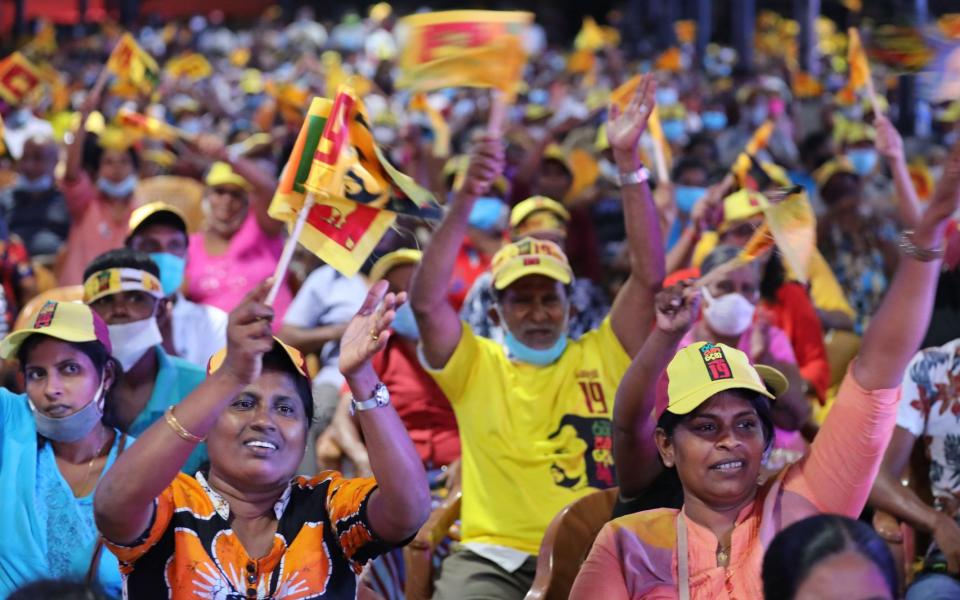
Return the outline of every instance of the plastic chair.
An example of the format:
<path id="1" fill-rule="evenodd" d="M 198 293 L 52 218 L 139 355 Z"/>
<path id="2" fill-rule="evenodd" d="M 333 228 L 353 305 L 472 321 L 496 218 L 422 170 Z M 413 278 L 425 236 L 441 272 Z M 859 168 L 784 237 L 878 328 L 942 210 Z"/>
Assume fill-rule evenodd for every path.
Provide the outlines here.
<path id="1" fill-rule="evenodd" d="M 540 547 L 534 581 L 524 600 L 566 600 L 582 564 L 586 558 L 596 537 L 604 525 L 610 520 L 620 488 L 615 487 L 594 492 L 571 503 L 553 518 L 547 529 Z"/>
<path id="2" fill-rule="evenodd" d="M 433 594 L 433 555 L 437 547 L 448 535 L 452 526 L 460 516 L 461 500 L 462 494 L 458 491 L 441 506 L 435 509 L 412 541 L 403 549 L 406 579 L 404 589 L 406 600 L 429 600 Z"/>

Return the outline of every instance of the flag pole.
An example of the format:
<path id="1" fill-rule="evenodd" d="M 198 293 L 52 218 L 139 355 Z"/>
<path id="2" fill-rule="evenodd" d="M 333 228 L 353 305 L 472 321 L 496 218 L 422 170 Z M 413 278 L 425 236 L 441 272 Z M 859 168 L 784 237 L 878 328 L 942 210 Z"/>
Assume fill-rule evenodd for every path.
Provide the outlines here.
<path id="1" fill-rule="evenodd" d="M 306 195 L 303 206 L 298 212 L 298 216 L 290 235 L 286 242 L 273 276 L 273 283 L 265 300 L 265 304 L 272 306 L 285 279 L 286 274 L 294 252 L 303 229 L 308 215 L 315 203 L 315 195 L 311 192 Z"/>

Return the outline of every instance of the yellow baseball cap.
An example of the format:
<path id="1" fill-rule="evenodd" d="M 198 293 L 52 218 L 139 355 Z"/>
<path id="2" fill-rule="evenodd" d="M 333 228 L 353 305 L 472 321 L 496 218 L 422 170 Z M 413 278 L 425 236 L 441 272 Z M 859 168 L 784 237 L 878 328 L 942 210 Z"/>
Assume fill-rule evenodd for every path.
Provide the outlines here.
<path id="1" fill-rule="evenodd" d="M 553 230 L 564 230 L 571 217 L 567 209 L 560 203 L 546 196 L 533 196 L 519 203 L 511 210 L 510 219 L 510 225 L 515 235 L 524 236 L 536 231 Z M 541 213 L 535 217 L 535 213 Z"/>
<path id="2" fill-rule="evenodd" d="M 138 228 L 151 218 L 160 215 L 168 216 L 171 215 L 178 221 L 180 229 L 187 234 L 186 218 L 180 210 L 174 206 L 161 201 L 155 201 L 143 205 L 135 209 L 131 214 L 128 224 L 128 238 L 134 234 Z"/>
<path id="3" fill-rule="evenodd" d="M 371 269 L 369 275 L 369 281 L 375 282 L 385 277 L 394 268 L 402 265 L 411 264 L 418 264 L 422 258 L 422 254 L 419 250 L 403 248 L 389 253 L 377 260 Z"/>
<path id="4" fill-rule="evenodd" d="M 215 162 L 211 167 L 206 177 L 205 181 L 206 185 L 212 187 L 220 185 L 234 185 L 242 188 L 248 192 L 251 187 L 248 181 L 243 177 L 235 172 L 231 166 L 225 162 Z"/>
<path id="5" fill-rule="evenodd" d="M 493 256 L 491 269 L 495 289 L 501 290 L 523 277 L 531 275 L 544 275 L 565 284 L 570 284 L 573 278 L 573 274 L 567 258 L 559 246 L 550 241 L 531 238 L 526 238 L 504 246 Z"/>
<path id="6" fill-rule="evenodd" d="M 665 374 L 667 393 L 657 395 L 655 413 L 658 420 L 666 410 L 677 415 L 687 415 L 718 392 L 734 389 L 747 389 L 760 394 L 773 401 L 788 390 L 789 384 L 785 376 L 778 370 L 765 365 L 752 365 L 744 352 L 721 343 L 716 344 L 700 341 L 680 349 L 668 365 Z"/>
<path id="7" fill-rule="evenodd" d="M 164 298 L 161 281 L 151 273 L 137 268 L 110 268 L 92 273 L 83 284 L 83 300 L 84 304 L 90 304 L 106 296 L 128 291 L 142 291 L 156 298 Z"/>
<path id="8" fill-rule="evenodd" d="M 278 346 L 283 350 L 297 371 L 304 377 L 309 379 L 307 372 L 306 362 L 302 353 L 294 347 L 288 345 L 278 338 L 274 336 L 274 350 Z M 225 360 L 228 348 L 224 347 L 210 357 L 207 366 L 207 375 L 212 374 L 222 366 Z"/>
<path id="9" fill-rule="evenodd" d="M 107 326 L 100 316 L 85 304 L 73 302 L 59 302 L 50 300 L 45 303 L 34 318 L 32 326 L 27 328 L 13 331 L 0 341 L 0 358 L 5 359 L 15 358 L 22 344 L 32 335 L 40 334 L 69 342 L 84 342 L 99 341 L 110 354 L 112 349 Z"/>
<path id="10" fill-rule="evenodd" d="M 845 156 L 841 155 L 825 163 L 813 173 L 813 177 L 818 187 L 823 187 L 834 175 L 844 173 L 857 175 L 850 160 Z"/>
<path id="11" fill-rule="evenodd" d="M 560 145 L 551 142 L 545 149 L 542 156 L 542 161 L 546 161 L 551 160 L 560 163 L 572 176 L 573 172 L 572 166 L 566 154 Z"/>
<path id="12" fill-rule="evenodd" d="M 743 188 L 727 196 L 723 200 L 723 223 L 726 224 L 736 221 L 746 220 L 763 213 L 764 210 L 769 207 L 769 202 L 763 194 Z"/>

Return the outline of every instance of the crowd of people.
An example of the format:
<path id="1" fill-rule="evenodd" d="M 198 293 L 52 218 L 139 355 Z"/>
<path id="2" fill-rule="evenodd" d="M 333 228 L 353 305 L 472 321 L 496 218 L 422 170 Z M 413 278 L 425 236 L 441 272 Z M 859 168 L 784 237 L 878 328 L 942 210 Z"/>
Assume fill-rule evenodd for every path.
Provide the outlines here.
<path id="1" fill-rule="evenodd" d="M 931 104 L 930 121 L 904 137 L 894 125 L 904 93 L 883 84 L 879 107 L 846 86 L 842 52 L 822 45 L 820 82 L 800 84 L 791 51 L 760 46 L 754 71 L 740 72 L 733 50 L 715 45 L 694 59 L 690 39 L 661 56 L 634 56 L 607 31 L 597 46 L 553 47 L 540 24 L 530 26 L 522 87 L 499 132 L 489 130 L 490 96 L 484 89 L 447 89 L 428 94 L 426 110 L 397 85 L 397 57 L 404 41 L 389 5 L 379 4 L 366 16 L 321 23 L 306 9 L 290 23 L 272 11 L 244 26 L 228 26 L 220 13 L 140 27 L 132 34 L 160 63 L 192 53 L 207 65 L 193 73 L 165 68 L 149 95 L 97 80 L 122 30 L 108 23 L 87 34 L 54 35 L 47 26 L 20 48 L 52 78 L 21 105 L 1 103 L 3 152 L 0 156 L 0 354 L 4 387 L 0 390 L 0 528 L 14 541 L 0 547 L 0 596 L 14 598 L 404 598 L 407 580 L 402 551 L 434 512 L 460 499 L 459 519 L 435 553 L 428 584 L 435 599 L 523 599 L 533 584 L 545 532 L 562 509 L 600 490 L 617 489 L 617 502 L 580 568 L 569 598 L 960 598 L 960 140 L 960 98 Z M 439 222 L 400 216 L 357 275 L 346 276 L 301 249 L 279 283 L 273 281 L 288 229 L 267 212 L 312 95 L 330 97 L 348 76 L 364 102 L 370 127 L 383 153 L 445 205 Z M 817 215 L 798 267 L 793 239 L 773 235 L 777 247 L 745 259 L 779 203 L 790 201 Z M 178 129 L 175 137 L 149 135 L 116 117 L 131 108 Z M 750 177 L 733 166 L 765 123 L 770 137 L 749 155 Z M 622 104 L 610 93 L 641 71 L 647 73 Z"/>

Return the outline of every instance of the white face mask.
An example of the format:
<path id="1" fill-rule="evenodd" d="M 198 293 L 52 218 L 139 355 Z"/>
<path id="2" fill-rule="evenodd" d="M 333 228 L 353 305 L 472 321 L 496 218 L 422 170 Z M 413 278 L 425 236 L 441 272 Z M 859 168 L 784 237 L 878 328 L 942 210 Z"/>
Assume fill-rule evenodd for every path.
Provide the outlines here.
<path id="1" fill-rule="evenodd" d="M 729 293 L 715 299 L 706 287 L 702 287 L 703 296 L 707 301 L 704 311 L 704 316 L 712 329 L 719 334 L 727 336 L 736 336 L 742 334 L 752 323 L 756 308 L 752 303 L 739 293 Z"/>
<path id="2" fill-rule="evenodd" d="M 129 371 L 150 349 L 162 343 L 162 337 L 155 316 L 133 322 L 107 326 L 113 350 L 112 354 L 120 363 L 125 373 Z"/>

